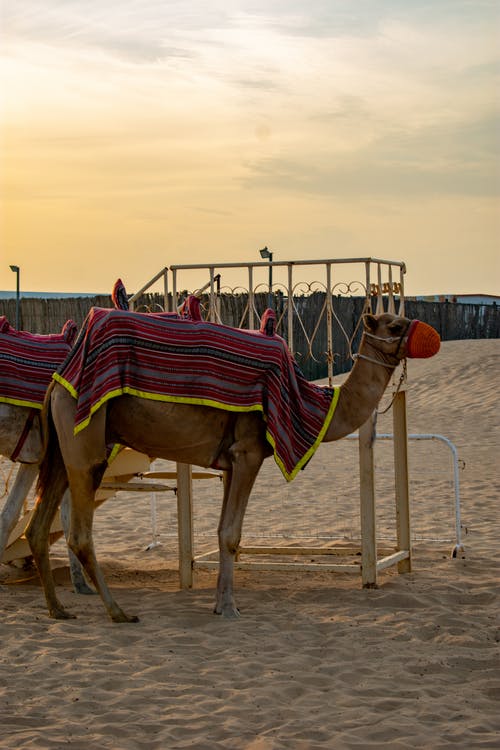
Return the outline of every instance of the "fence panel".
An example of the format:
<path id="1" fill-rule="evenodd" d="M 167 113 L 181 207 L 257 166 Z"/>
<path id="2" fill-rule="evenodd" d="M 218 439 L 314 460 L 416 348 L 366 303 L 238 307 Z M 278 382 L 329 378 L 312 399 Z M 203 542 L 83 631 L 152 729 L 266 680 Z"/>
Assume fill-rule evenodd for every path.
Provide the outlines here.
<path id="1" fill-rule="evenodd" d="M 405 312 L 409 318 L 417 318 L 435 327 L 443 340 L 500 338 L 500 318 L 498 306 L 441 302 L 416 301 L 406 299 Z M 294 338 L 295 356 L 306 377 L 311 380 L 326 377 L 328 353 L 326 319 L 323 313 L 326 296 L 323 291 L 294 297 L 294 308 L 300 315 L 301 325 L 295 327 Z M 109 294 L 94 297 L 38 298 L 20 298 L 20 328 L 35 333 L 47 334 L 60 331 L 66 321 L 72 319 L 80 327 L 92 306 L 111 308 L 113 304 Z M 333 367 L 334 375 L 351 369 L 350 346 L 356 351 L 359 340 L 359 322 L 365 303 L 365 297 L 339 295 L 333 298 L 333 332 L 334 336 Z M 247 293 L 237 294 L 223 293 L 219 297 L 220 321 L 227 325 L 240 326 L 247 313 L 249 301 Z M 277 293 L 272 296 L 278 319 L 278 333 L 287 339 L 288 331 L 288 308 L 282 294 Z M 158 311 L 164 309 L 164 296 L 158 293 L 142 295 L 136 304 L 136 311 Z M 15 321 L 16 299 L 0 300 L 0 315 L 4 315 L 11 324 Z M 268 304 L 268 294 L 255 294 L 255 308 L 260 316 Z M 208 297 L 204 296 L 201 304 L 208 310 Z"/>

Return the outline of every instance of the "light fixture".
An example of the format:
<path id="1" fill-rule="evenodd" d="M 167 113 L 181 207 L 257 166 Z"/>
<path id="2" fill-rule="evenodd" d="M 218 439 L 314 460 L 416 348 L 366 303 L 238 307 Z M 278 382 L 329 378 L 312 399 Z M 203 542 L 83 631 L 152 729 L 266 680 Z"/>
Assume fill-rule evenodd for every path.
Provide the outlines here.
<path id="1" fill-rule="evenodd" d="M 10 269 L 16 274 L 16 315 L 15 326 L 16 330 L 19 330 L 20 306 L 20 267 L 16 265 L 10 265 Z"/>
<path id="2" fill-rule="evenodd" d="M 268 307 L 271 307 L 272 299 L 272 271 L 273 253 L 269 250 L 267 246 L 259 250 L 260 254 L 263 259 L 269 259 L 269 271 L 268 294 Z"/>

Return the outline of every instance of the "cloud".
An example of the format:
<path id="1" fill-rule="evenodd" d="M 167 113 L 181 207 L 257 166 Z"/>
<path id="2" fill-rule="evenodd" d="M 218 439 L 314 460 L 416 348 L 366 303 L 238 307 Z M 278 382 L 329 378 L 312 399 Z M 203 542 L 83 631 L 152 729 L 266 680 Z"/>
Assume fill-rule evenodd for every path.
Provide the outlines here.
<path id="1" fill-rule="evenodd" d="M 414 133 L 394 132 L 350 153 L 315 152 L 311 149 L 308 155 L 288 155 L 264 158 L 247 164 L 249 175 L 242 184 L 248 189 L 276 190 L 307 194 L 358 196 L 430 196 L 434 195 L 495 196 L 500 194 L 500 171 L 497 160 L 499 151 L 498 118 L 493 114 L 480 120 L 449 126 L 433 126 Z"/>
<path id="2" fill-rule="evenodd" d="M 156 0 L 146 2 L 107 0 L 65 0 L 61 2 L 32 0 L 23 0 L 23 3 L 10 3 L 2 9 L 4 35 L 18 43 L 36 43 L 73 51 L 80 49 L 93 50 L 137 64 L 154 62 L 171 57 L 192 57 L 193 46 L 188 34 L 207 27 L 227 24 L 227 14 L 221 9 L 209 8 L 203 3 L 160 2 Z"/>
<path id="3" fill-rule="evenodd" d="M 247 188 L 262 187 L 307 194 L 388 195 L 458 194 L 497 195 L 498 119 L 487 112 L 493 101 L 498 54 L 491 38 L 496 4 L 487 0 L 426 0 L 404 3 L 399 0 L 264 0 L 191 0 L 107 0 L 25 0 L 4 5 L 4 34 L 19 57 L 18 76 L 8 95 L 11 153 L 20 154 L 30 143 L 25 113 L 35 123 L 39 142 L 32 145 L 40 158 L 52 148 L 55 162 L 85 157 L 119 175 L 120 190 L 125 175 L 151 182 L 153 171 L 191 178 L 194 155 L 201 176 L 222 173 Z M 241 183 L 242 164 L 248 176 Z M 14 64 L 6 74 L 13 80 Z"/>
<path id="4" fill-rule="evenodd" d="M 251 0 L 239 4 L 241 14 L 260 22 L 280 34 L 327 39 L 346 37 L 359 39 L 379 36 L 387 22 L 395 21 L 399 24 L 423 28 L 430 32 L 438 30 L 439 35 L 446 28 L 450 31 L 458 26 L 466 28 L 478 21 L 498 23 L 498 5 L 496 0 L 430 0 L 403 2 L 399 0 L 358 0 L 352 2 L 342 0 Z"/>

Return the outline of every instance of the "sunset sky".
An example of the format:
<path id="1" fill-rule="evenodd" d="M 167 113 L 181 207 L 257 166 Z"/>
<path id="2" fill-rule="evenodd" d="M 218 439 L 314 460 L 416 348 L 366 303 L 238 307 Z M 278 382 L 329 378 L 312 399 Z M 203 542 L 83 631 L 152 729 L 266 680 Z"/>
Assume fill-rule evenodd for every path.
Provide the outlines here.
<path id="1" fill-rule="evenodd" d="M 166 265 L 259 260 L 258 249 L 267 244 L 277 260 L 374 256 L 407 262 L 406 293 L 500 293 L 500 187 L 499 104 L 500 10 L 496 0 L 133 0 L 1 0 L 1 213 L 0 290 L 16 288 L 10 263 L 21 267 L 21 287 L 29 291 L 108 292 L 119 275 L 132 293 Z"/>

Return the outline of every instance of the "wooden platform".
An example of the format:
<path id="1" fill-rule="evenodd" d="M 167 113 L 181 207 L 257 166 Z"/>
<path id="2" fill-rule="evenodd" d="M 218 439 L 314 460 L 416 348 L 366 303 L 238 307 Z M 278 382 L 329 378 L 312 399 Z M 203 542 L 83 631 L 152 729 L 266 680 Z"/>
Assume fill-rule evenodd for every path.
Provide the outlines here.
<path id="1" fill-rule="evenodd" d="M 120 490 L 149 492 L 170 490 L 176 488 L 160 484 L 153 485 L 149 482 L 131 481 L 147 474 L 151 475 L 150 469 L 151 459 L 147 456 L 127 448 L 117 455 L 105 472 L 102 484 L 96 494 L 96 505 L 99 505 L 115 495 Z M 9 537 L 1 562 L 8 563 L 31 556 L 31 550 L 24 534 L 33 512 L 33 507 L 18 520 Z M 54 543 L 64 535 L 59 511 L 51 527 L 50 538 L 50 544 Z"/>

